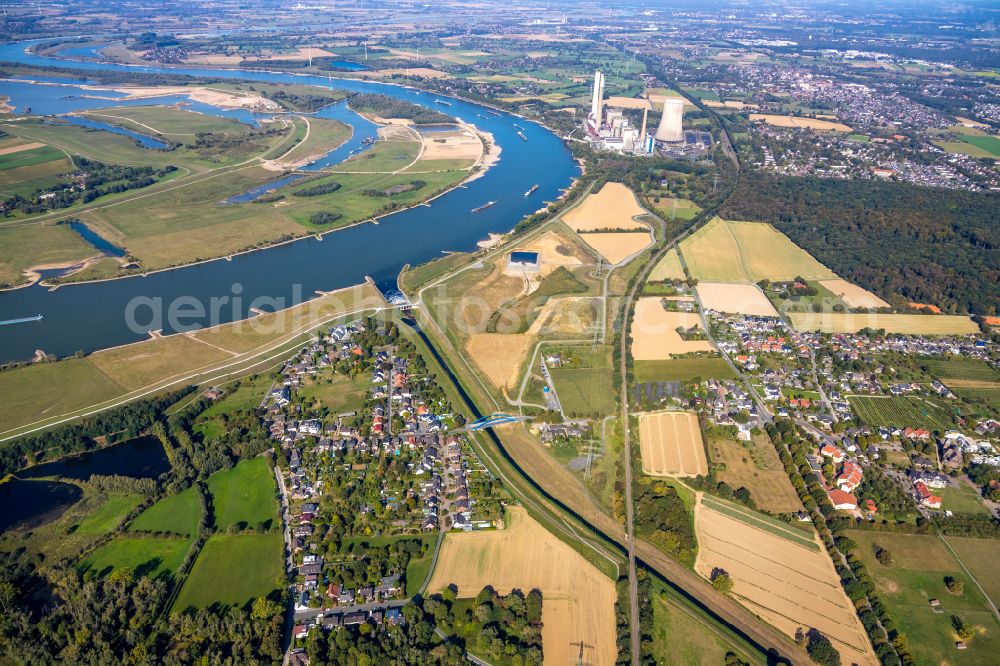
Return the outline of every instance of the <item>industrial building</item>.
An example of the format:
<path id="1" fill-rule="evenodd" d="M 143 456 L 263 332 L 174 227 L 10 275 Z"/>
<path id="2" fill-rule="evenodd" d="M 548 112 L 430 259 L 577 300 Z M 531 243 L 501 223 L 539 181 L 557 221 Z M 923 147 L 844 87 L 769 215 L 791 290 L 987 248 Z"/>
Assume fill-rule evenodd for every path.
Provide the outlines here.
<path id="1" fill-rule="evenodd" d="M 601 71 L 595 71 L 590 112 L 587 117 L 585 124 L 589 140 L 595 148 L 633 154 L 666 153 L 676 155 L 702 153 L 711 146 L 711 135 L 707 132 L 684 131 L 683 124 L 685 100 L 681 98 L 666 98 L 663 102 L 663 111 L 655 133 L 648 132 L 647 126 L 649 113 L 654 108 L 650 99 L 605 98 L 605 76 Z M 626 115 L 625 109 L 642 109 L 641 125 L 636 128 L 634 116 Z"/>

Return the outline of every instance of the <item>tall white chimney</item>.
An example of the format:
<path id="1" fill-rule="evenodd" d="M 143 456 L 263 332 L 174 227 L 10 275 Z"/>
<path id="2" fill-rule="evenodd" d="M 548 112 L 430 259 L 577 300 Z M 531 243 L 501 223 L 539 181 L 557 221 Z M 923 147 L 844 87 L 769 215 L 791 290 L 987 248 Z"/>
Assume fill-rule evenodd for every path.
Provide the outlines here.
<path id="1" fill-rule="evenodd" d="M 659 141 L 670 142 L 681 142 L 684 138 L 682 124 L 685 100 L 678 98 L 668 98 L 664 100 L 663 113 L 657 130 L 655 134 L 655 139 Z"/>
<path id="2" fill-rule="evenodd" d="M 595 128 L 600 128 L 602 120 L 603 94 L 604 92 L 604 75 L 599 71 L 595 71 L 594 86 L 592 98 L 592 104 L 591 115 L 594 120 Z"/>

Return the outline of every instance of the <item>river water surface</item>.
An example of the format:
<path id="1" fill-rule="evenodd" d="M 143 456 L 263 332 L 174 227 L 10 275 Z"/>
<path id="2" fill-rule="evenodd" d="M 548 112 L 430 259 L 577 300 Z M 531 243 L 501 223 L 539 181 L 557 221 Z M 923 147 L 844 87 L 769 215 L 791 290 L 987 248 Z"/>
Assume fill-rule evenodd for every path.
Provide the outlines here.
<path id="1" fill-rule="evenodd" d="M 133 299 L 158 299 L 166 305 L 181 297 L 202 303 L 207 314 L 211 299 L 241 295 L 241 307 L 222 310 L 218 323 L 251 316 L 249 302 L 263 296 L 284 307 L 294 304 L 298 295 L 310 299 L 317 290 L 328 291 L 360 283 L 369 275 L 384 292 L 394 290 L 401 267 L 431 260 L 449 251 L 470 251 L 490 232 L 505 232 L 548 200 L 555 200 L 580 172 L 560 138 L 538 124 L 468 102 L 455 100 L 443 111 L 492 134 L 502 151 L 500 160 L 486 174 L 424 206 L 418 206 L 382 219 L 378 225 L 363 224 L 328 234 L 321 240 L 311 238 L 233 257 L 138 277 L 49 289 L 38 285 L 0 293 L 0 321 L 42 313 L 41 321 L 0 327 L 0 361 L 30 358 L 37 349 L 64 357 L 80 350 L 87 352 L 144 339 L 144 332 L 131 330 L 126 321 L 126 308 Z M 15 61 L 27 64 L 68 66 L 85 70 L 120 70 L 183 74 L 219 78 L 311 84 L 357 92 L 376 92 L 434 108 L 439 95 L 387 84 L 281 73 L 188 68 L 134 67 L 92 62 L 70 63 L 26 52 L 27 42 L 0 45 L 0 61 Z M 52 94 L 53 87 L 17 83 L 10 103 L 50 113 L 66 113 L 78 100 L 62 100 L 67 93 Z M 362 141 L 372 128 L 357 128 L 349 144 Z M 497 204 L 479 213 L 470 211 L 492 199 Z M 335 105 L 323 114 L 345 113 L 342 105 Z M 528 140 L 521 140 L 513 123 L 520 123 Z M 540 187 L 531 197 L 522 196 L 535 183 Z M 213 324 L 206 316 L 198 323 Z M 245 204 L 250 216 L 254 204 Z M 164 333 L 176 332 L 164 324 Z M 327 159 L 341 161 L 342 154 Z"/>

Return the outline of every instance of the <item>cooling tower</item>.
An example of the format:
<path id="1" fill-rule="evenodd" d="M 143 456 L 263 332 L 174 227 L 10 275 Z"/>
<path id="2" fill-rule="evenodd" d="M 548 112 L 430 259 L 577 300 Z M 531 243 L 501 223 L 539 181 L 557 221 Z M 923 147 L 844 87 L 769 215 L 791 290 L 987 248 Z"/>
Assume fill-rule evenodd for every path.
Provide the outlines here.
<path id="1" fill-rule="evenodd" d="M 682 127 L 682 123 L 684 107 L 684 100 L 677 98 L 666 98 L 664 102 L 663 114 L 654 138 L 659 141 L 670 142 L 681 142 L 684 138 Z"/>

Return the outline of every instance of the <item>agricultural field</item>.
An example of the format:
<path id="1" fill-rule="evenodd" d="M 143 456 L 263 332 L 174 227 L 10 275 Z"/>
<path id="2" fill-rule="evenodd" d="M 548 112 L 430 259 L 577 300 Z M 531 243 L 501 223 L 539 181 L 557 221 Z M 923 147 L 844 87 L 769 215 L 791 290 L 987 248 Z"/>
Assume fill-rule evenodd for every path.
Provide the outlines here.
<path id="1" fill-rule="evenodd" d="M 772 513 L 789 513 L 803 510 L 800 498 L 791 484 L 773 446 L 764 434 L 749 442 L 745 442 L 714 436 L 708 436 L 707 448 L 710 464 L 716 468 L 715 477 L 736 489 L 744 486 L 749 490 L 752 498 L 760 509 Z"/>
<path id="2" fill-rule="evenodd" d="M 615 664 L 615 630 L 614 607 L 616 595 L 614 583 L 575 551 L 548 532 L 521 507 L 509 507 L 507 513 L 505 530 L 446 534 L 428 590 L 435 593 L 452 584 L 457 585 L 459 597 L 474 597 L 484 586 L 491 585 L 501 594 L 508 594 L 514 587 L 526 591 L 537 587 L 543 594 L 543 647 L 547 663 L 570 663 L 576 659 L 577 651 L 570 643 L 584 636 L 596 647 L 591 653 L 594 666 Z"/>
<path id="3" fill-rule="evenodd" d="M 632 341 L 631 354 L 635 361 L 665 360 L 677 355 L 693 352 L 714 351 L 708 340 L 684 340 L 677 331 L 678 326 L 687 329 L 694 327 L 701 331 L 701 322 L 697 313 L 674 312 L 665 310 L 662 306 L 659 297 L 643 297 L 638 300 L 635 307 L 631 330 Z"/>
<path id="4" fill-rule="evenodd" d="M 843 279 L 823 280 L 818 281 L 820 285 L 842 299 L 850 308 L 885 308 L 890 307 L 888 303 L 874 294 Z"/>
<path id="5" fill-rule="evenodd" d="M 646 229 L 646 225 L 635 220 L 636 217 L 644 215 L 645 211 L 638 203 L 634 194 L 629 188 L 620 183 L 607 182 L 599 192 L 589 194 L 586 199 L 563 216 L 563 221 L 576 232 L 618 229 Z"/>
<path id="6" fill-rule="evenodd" d="M 617 265 L 648 247 L 653 243 L 652 231 L 647 232 L 614 232 L 610 233 L 596 232 L 581 233 L 580 238 L 604 258 L 609 264 Z"/>
<path id="7" fill-rule="evenodd" d="M 805 128 L 823 131 L 852 133 L 852 128 L 842 123 L 814 118 L 806 118 L 790 116 L 767 114 L 759 114 L 751 113 L 749 117 L 751 121 L 761 121 L 774 126 L 783 127 Z"/>
<path id="8" fill-rule="evenodd" d="M 125 537 L 118 537 L 90 554 L 81 562 L 80 567 L 83 571 L 92 571 L 99 575 L 106 575 L 116 569 L 127 567 L 133 570 L 136 576 L 143 576 L 171 578 L 180 566 L 191 545 L 189 539 L 173 537 L 158 538 L 148 537 L 137 538 Z"/>
<path id="9" fill-rule="evenodd" d="M 940 380 L 951 389 L 960 397 L 973 400 L 985 398 L 991 401 L 1000 398 L 1000 373 L 993 369 L 984 362 L 979 360 L 958 358 L 946 359 L 933 358 L 935 359 L 923 359 L 922 363 L 927 366 L 929 372 Z"/>
<path id="10" fill-rule="evenodd" d="M 715 568 L 727 572 L 733 581 L 733 597 L 786 635 L 793 636 L 799 627 L 817 629 L 829 638 L 847 663 L 878 664 L 866 634 L 841 586 L 833 565 L 813 535 L 739 506 L 704 496 L 694 512 L 699 547 L 695 570 L 709 580 Z"/>
<path id="11" fill-rule="evenodd" d="M 749 315 L 770 316 L 777 316 L 777 312 L 767 297 L 757 285 L 699 282 L 696 287 L 697 292 L 703 308 L 725 313 L 736 313 Z"/>
<path id="12" fill-rule="evenodd" d="M 168 533 L 184 536 L 193 536 L 197 531 L 201 515 L 201 502 L 197 491 L 194 487 L 186 489 L 179 493 L 164 497 L 141 513 L 129 526 L 129 531 L 158 532 Z"/>
<path id="13" fill-rule="evenodd" d="M 870 426 L 921 427 L 934 431 L 945 431 L 953 426 L 952 415 L 954 410 L 939 402 L 917 397 L 861 396 L 848 396 L 848 400 L 859 421 Z"/>
<path id="14" fill-rule="evenodd" d="M 667 411 L 640 414 L 639 423 L 642 468 L 644 473 L 657 476 L 688 476 L 707 475 L 708 466 L 697 415 L 691 412 Z"/>
<path id="15" fill-rule="evenodd" d="M 640 383 L 658 381 L 679 381 L 684 382 L 699 378 L 731 379 L 736 376 L 729 364 L 720 356 L 695 356 L 664 360 L 649 360 L 635 361 L 634 368 L 636 381 Z"/>
<path id="16" fill-rule="evenodd" d="M 774 281 L 787 281 L 799 277 L 810 279 L 836 279 L 836 275 L 772 226 L 766 223 L 725 221 L 717 217 L 680 243 L 680 249 L 692 277 L 700 281 L 734 283 L 756 283 L 763 279 Z"/>
<path id="17" fill-rule="evenodd" d="M 993 663 L 1000 647 L 1000 629 L 985 600 L 948 550 L 936 536 L 849 531 L 848 536 L 858 544 L 856 551 L 876 585 L 879 595 L 902 633 L 907 637 L 909 648 L 917 663 L 937 664 L 964 663 Z M 967 650 L 958 653 L 955 648 L 956 636 L 951 623 L 951 615 L 957 615 L 976 629 L 976 635 L 967 642 Z M 980 583 L 995 586 L 995 560 L 991 560 L 987 569 L 974 555 L 985 551 L 966 549 L 972 560 L 965 565 L 983 574 Z M 880 564 L 873 553 L 876 545 L 889 551 L 893 561 L 888 567 Z M 948 576 L 962 583 L 963 594 L 950 593 L 943 580 Z M 968 541 L 997 542 L 975 539 L 948 539 L 958 551 Z M 941 604 L 942 613 L 935 613 L 928 601 L 937 598 Z"/>
<path id="18" fill-rule="evenodd" d="M 829 333 L 855 333 L 864 328 L 876 330 L 883 329 L 888 333 L 895 333 L 917 335 L 949 335 L 978 333 L 979 329 L 976 323 L 967 316 L 953 315 L 909 314 L 889 314 L 869 313 L 861 314 L 828 312 L 818 313 L 804 313 L 789 313 L 789 318 L 794 328 L 799 331 L 819 331 Z"/>
<path id="19" fill-rule="evenodd" d="M 217 604 L 224 606 L 243 606 L 256 598 L 268 596 L 283 584 L 284 575 L 283 539 L 280 531 L 275 530 L 262 534 L 217 534 L 208 539 L 201 551 L 183 585 L 172 607 L 174 613 L 191 607 L 204 608 Z"/>
<path id="20" fill-rule="evenodd" d="M 653 269 L 649 277 L 649 282 L 658 282 L 668 280 L 685 280 L 686 277 L 676 248 L 671 248 Z"/>
<path id="21" fill-rule="evenodd" d="M 207 484 L 212 497 L 216 528 L 223 531 L 231 526 L 243 524 L 259 531 L 259 526 L 263 524 L 265 530 L 275 527 L 278 521 L 275 480 L 267 459 L 263 456 L 248 460 L 244 460 L 231 469 L 219 472 L 209 477 Z"/>

